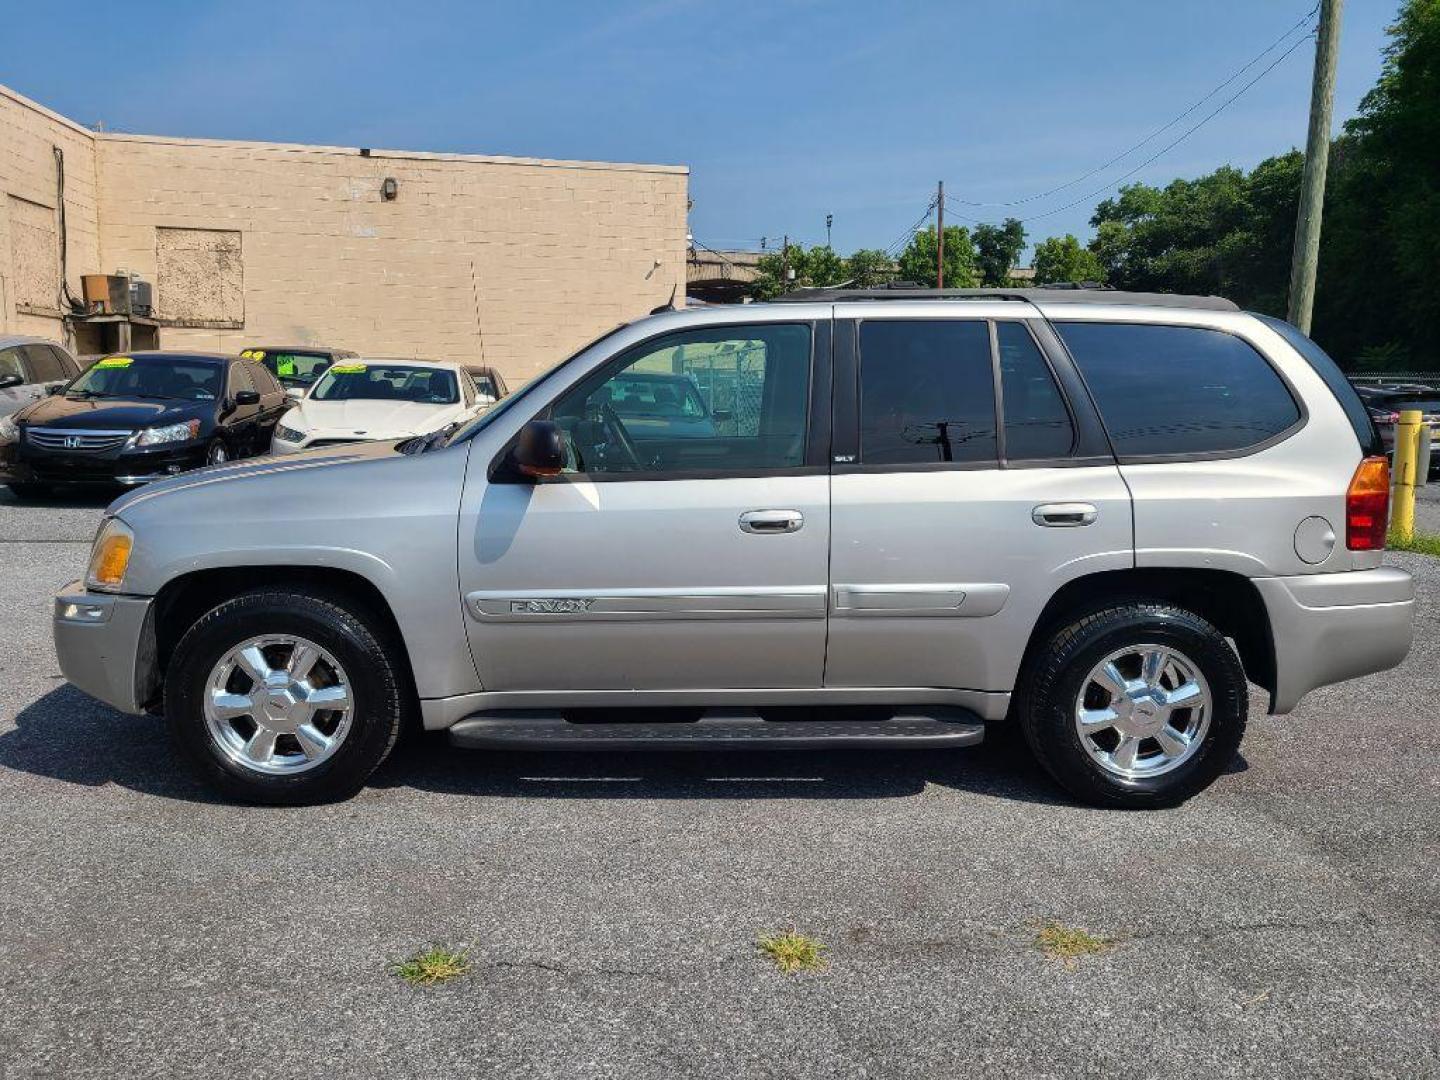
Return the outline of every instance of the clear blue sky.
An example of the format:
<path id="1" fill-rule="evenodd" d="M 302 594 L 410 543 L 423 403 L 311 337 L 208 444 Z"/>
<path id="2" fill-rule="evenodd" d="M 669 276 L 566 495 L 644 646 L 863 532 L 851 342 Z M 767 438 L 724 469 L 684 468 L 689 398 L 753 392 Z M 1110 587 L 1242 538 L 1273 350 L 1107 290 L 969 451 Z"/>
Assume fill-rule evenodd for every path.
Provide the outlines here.
<path id="1" fill-rule="evenodd" d="M 1023 0 L 932 3 L 771 0 L 542 3 L 422 2 L 144 2 L 78 3 L 64 9 L 72 29 L 62 31 L 49 4 L 17 3 L 8 11 L 0 81 L 81 122 L 130 132 L 690 165 L 693 235 L 711 246 L 742 246 L 787 232 L 806 243 L 824 242 L 824 214 L 833 212 L 835 248 L 886 247 L 922 214 L 937 179 L 945 178 L 951 214 L 987 220 L 1044 213 L 1095 190 L 1159 149 L 1230 94 L 1228 90 L 1123 163 L 1077 186 L 1014 210 L 963 206 L 959 200 L 998 201 L 1027 197 L 1079 176 L 1137 142 L 1207 93 L 1300 19 L 1315 0 Z M 1136 175 L 1160 183 L 1228 163 L 1245 166 L 1304 142 L 1312 47 L 1307 43 L 1201 130 Z M 1336 122 L 1350 116 L 1379 71 L 1381 49 L 1399 0 L 1347 0 L 1343 26 Z M 1087 237 L 1091 201 L 1027 224 L 1033 240 L 1069 231 Z"/>

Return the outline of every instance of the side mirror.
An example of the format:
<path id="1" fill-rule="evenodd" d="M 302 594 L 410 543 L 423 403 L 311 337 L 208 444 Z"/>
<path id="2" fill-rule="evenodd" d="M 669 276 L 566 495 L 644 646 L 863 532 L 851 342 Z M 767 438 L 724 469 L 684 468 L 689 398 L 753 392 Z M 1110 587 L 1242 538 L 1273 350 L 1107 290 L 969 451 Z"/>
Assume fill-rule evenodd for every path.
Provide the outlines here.
<path id="1" fill-rule="evenodd" d="M 551 420 L 532 420 L 521 429 L 512 456 L 516 468 L 524 477 L 541 478 L 559 475 L 563 471 L 565 459 L 564 450 L 564 432 Z"/>
<path id="2" fill-rule="evenodd" d="M 260 397 L 259 393 L 253 390 L 240 390 L 234 396 L 234 402 L 236 406 L 253 406 L 260 404 Z"/>
<path id="3" fill-rule="evenodd" d="M 24 384 L 24 377 L 17 373 L 8 373 L 0 376 L 0 389 L 5 389 Z"/>
<path id="4" fill-rule="evenodd" d="M 65 390 L 68 384 L 66 383 L 62 383 L 49 386 L 46 391 L 47 396 L 54 396 L 62 394 Z"/>
<path id="5" fill-rule="evenodd" d="M 308 388 L 301 386 L 292 386 L 285 389 L 286 397 L 293 401 L 298 402 L 304 399 Z"/>

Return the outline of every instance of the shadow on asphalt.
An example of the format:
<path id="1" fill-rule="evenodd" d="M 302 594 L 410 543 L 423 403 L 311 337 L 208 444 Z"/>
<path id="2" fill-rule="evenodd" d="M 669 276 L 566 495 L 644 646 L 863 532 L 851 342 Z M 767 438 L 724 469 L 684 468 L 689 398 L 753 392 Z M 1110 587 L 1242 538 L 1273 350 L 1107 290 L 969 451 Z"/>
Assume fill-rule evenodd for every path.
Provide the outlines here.
<path id="1" fill-rule="evenodd" d="M 958 750 L 679 752 L 484 752 L 455 749 L 439 734 L 405 740 L 371 780 L 371 788 L 409 788 L 451 794 L 497 797 L 616 799 L 880 798 L 914 796 L 930 784 L 1016 801 L 1055 804 L 1069 801 L 1038 768 L 1015 731 L 997 727 L 982 746 Z M 0 734 L 0 767 L 92 788 L 112 783 L 157 797 L 199 802 L 221 802 L 196 778 L 170 742 L 161 719 L 122 715 L 64 683 L 19 712 L 15 730 Z"/>
<path id="2" fill-rule="evenodd" d="M 61 486 L 40 497 L 35 496 L 19 497 L 8 487 L 0 485 L 0 506 L 13 506 L 40 509 L 103 509 L 128 490 L 121 486 Z"/>

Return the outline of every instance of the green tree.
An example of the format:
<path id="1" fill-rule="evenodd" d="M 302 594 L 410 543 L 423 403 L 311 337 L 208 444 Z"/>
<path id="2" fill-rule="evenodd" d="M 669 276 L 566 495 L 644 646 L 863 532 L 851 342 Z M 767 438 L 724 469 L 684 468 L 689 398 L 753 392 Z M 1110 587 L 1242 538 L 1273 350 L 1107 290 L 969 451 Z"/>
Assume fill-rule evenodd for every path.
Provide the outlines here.
<path id="1" fill-rule="evenodd" d="M 1010 276 L 1025 245 L 1026 232 L 1020 220 L 1008 217 L 1002 225 L 982 224 L 975 226 L 974 239 L 977 255 L 977 265 L 982 285 L 1001 287 L 1009 284 Z"/>
<path id="2" fill-rule="evenodd" d="M 769 251 L 762 255 L 757 264 L 757 279 L 750 289 L 751 295 L 757 299 L 769 299 L 793 289 L 841 284 L 846 278 L 847 270 L 845 262 L 830 247 L 820 246 L 807 250 L 798 244 L 791 244 L 789 248 Z M 787 267 L 790 274 L 788 278 L 783 275 Z"/>
<path id="3" fill-rule="evenodd" d="M 895 263 L 884 251 L 877 249 L 858 249 L 847 259 L 847 277 L 856 288 L 868 288 L 881 285 L 895 277 Z"/>
<path id="4" fill-rule="evenodd" d="M 1060 282 L 1105 282 L 1105 270 L 1096 254 L 1081 245 L 1075 236 L 1067 234 L 1063 237 L 1050 237 L 1037 246 L 1034 258 L 1035 280 L 1038 285 Z"/>
<path id="5" fill-rule="evenodd" d="M 935 228 L 931 227 L 914 236 L 897 261 L 898 275 L 901 280 L 916 282 L 925 287 L 934 288 L 937 283 L 937 254 L 938 240 Z M 974 287 L 977 283 L 976 254 L 968 229 L 958 226 L 947 226 L 945 230 L 945 287 L 950 288 Z"/>
<path id="6" fill-rule="evenodd" d="M 1440 0 L 1407 0 L 1391 27 L 1380 78 L 1333 147 L 1327 189 L 1314 329 L 1316 338 L 1340 359 L 1352 359 L 1363 349 L 1401 350 L 1416 364 L 1436 364 L 1440 357 L 1434 344 L 1434 329 L 1440 317 L 1440 291 L 1434 284 L 1435 267 L 1440 266 Z"/>

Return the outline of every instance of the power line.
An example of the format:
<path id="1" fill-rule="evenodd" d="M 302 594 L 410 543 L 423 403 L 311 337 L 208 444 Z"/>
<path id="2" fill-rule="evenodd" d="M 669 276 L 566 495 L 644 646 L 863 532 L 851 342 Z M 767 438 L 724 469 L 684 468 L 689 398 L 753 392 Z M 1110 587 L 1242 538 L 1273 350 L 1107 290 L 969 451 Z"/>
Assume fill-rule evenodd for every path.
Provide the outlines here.
<path id="1" fill-rule="evenodd" d="M 895 241 L 883 249 L 888 258 L 894 259 L 907 246 L 910 240 L 928 220 L 936 205 L 936 199 L 932 196 L 920 218 Z"/>
<path id="2" fill-rule="evenodd" d="M 1040 200 L 1063 191 L 1107 170 L 1179 123 L 1238 79 L 1278 47 L 1297 30 L 1315 16 L 1319 9 L 1319 0 L 1314 7 L 1268 46 L 1230 76 L 1165 124 L 1151 132 L 1138 142 L 1094 169 L 1065 183 L 1039 193 L 1012 200 L 995 202 L 952 199 L 948 202 L 975 207 L 1014 207 Z"/>
<path id="3" fill-rule="evenodd" d="M 1273 70 L 1309 39 L 1308 35 L 1299 39 L 1267 67 L 1194 125 L 1153 155 L 1126 173 L 1108 183 L 1104 186 L 1061 207 L 1020 219 L 1024 223 L 1040 220 L 1064 212 L 1107 192 L 1138 173 L 1167 153 L 1197 131 L 1241 96 Z"/>

